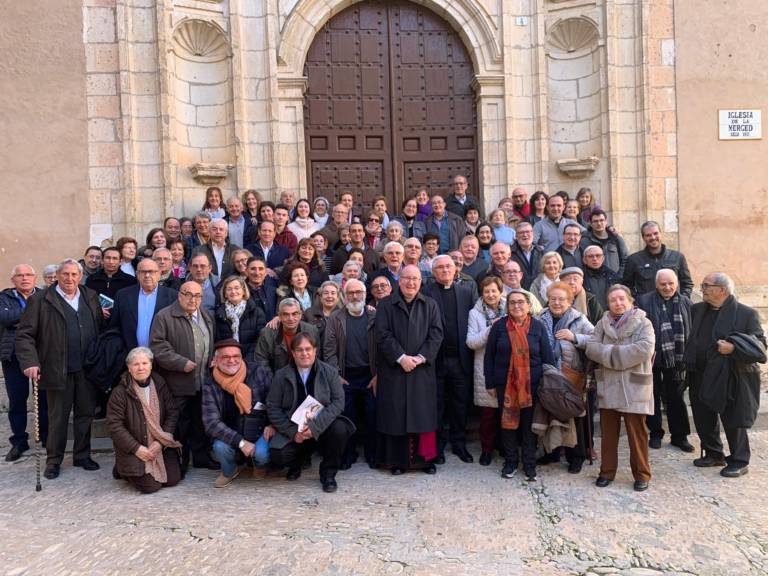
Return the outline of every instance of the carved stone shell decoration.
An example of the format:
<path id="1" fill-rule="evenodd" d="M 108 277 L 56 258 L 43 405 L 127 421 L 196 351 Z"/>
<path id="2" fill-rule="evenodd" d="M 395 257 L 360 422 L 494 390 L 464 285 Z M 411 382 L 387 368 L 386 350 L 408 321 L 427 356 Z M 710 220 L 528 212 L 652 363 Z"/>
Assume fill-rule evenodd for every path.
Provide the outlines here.
<path id="1" fill-rule="evenodd" d="M 230 55 L 229 44 L 222 30 L 213 23 L 197 19 L 190 19 L 182 22 L 176 29 L 173 35 L 172 50 L 180 57 L 199 62 L 215 62 L 225 59 Z"/>
<path id="2" fill-rule="evenodd" d="M 599 35 L 597 28 L 591 21 L 583 18 L 570 18 L 558 21 L 549 31 L 547 44 L 552 53 L 567 54 L 572 54 L 592 49 L 597 46 Z"/>

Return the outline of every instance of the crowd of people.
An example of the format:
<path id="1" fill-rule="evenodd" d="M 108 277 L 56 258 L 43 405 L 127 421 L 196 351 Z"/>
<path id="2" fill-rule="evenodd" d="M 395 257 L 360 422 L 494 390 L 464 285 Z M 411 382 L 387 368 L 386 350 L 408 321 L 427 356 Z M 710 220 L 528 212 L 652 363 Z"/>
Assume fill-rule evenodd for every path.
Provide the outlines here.
<path id="1" fill-rule="evenodd" d="M 80 261 L 70 258 L 44 269 L 42 288 L 31 265 L 14 266 L 10 287 L 0 294 L 0 355 L 10 405 L 11 447 L 5 460 L 14 461 L 30 448 L 26 414 L 31 382 L 39 384 L 40 438 L 47 452 L 45 478 L 59 477 L 73 412 L 73 466 L 98 470 L 89 450 L 93 418 L 105 418 L 116 451 L 113 474 L 146 494 L 179 483 L 191 467 L 220 470 L 214 486 L 225 487 L 244 471 L 257 478 L 284 467 L 288 481 L 298 479 L 318 452 L 320 481 L 326 493 L 337 490 L 337 474 L 359 460 L 398 476 L 412 469 L 435 475 L 449 448 L 465 464 L 475 461 L 467 446 L 467 423 L 473 411 L 480 417 L 480 465 L 490 466 L 498 454 L 502 477 L 514 478 L 520 466 L 527 481 L 536 481 L 537 469 L 563 461 L 572 475 L 599 456 L 598 487 L 608 486 L 617 475 L 620 425 L 625 420 L 635 491 L 647 490 L 652 475 L 648 449 L 660 449 L 665 435 L 661 409 L 666 411 L 671 444 L 686 454 L 694 451 L 684 393 L 689 388 L 694 424 L 703 449 L 694 466 L 719 468 L 725 478 L 745 475 L 751 458 L 747 433 L 756 416 L 761 384 L 757 363 L 765 362 L 765 339 L 756 311 L 738 302 L 732 280 L 722 272 L 709 272 L 700 285 L 703 303 L 691 304 L 693 284 L 684 255 L 664 245 L 656 221 L 642 224 L 643 249 L 633 254 L 586 187 L 575 196 L 514 189 L 489 215 L 468 191 L 467 178 L 458 174 L 447 197 L 421 189 L 394 212 L 384 197 L 373 198 L 366 214 L 357 213 L 353 191 L 343 191 L 335 203 L 319 196 L 312 202 L 284 191 L 276 204 L 252 190 L 225 200 L 219 187 L 208 188 L 203 208 L 191 218 L 170 217 L 143 240 L 123 236 L 107 247 L 89 246 Z M 593 441 L 598 410 L 601 442 L 598 451 Z M 722 422 L 728 446 L 727 456 L 719 434 Z"/>

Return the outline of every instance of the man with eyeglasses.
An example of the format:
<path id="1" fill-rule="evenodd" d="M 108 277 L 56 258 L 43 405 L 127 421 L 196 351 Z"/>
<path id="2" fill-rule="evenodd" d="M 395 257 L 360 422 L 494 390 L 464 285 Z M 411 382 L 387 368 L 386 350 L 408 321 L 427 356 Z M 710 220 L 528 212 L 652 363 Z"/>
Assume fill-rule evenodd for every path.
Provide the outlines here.
<path id="1" fill-rule="evenodd" d="M 176 302 L 179 294 L 174 290 L 159 285 L 160 269 L 157 263 L 152 259 L 145 258 L 137 264 L 136 274 L 138 285 L 125 288 L 117 293 L 110 319 L 109 327 L 119 329 L 128 351 L 140 346 L 149 348 L 151 327 L 158 312 Z"/>
<path id="2" fill-rule="evenodd" d="M 159 285 L 163 287 L 171 289 L 177 292 L 183 282 L 183 278 L 177 278 L 173 273 L 172 254 L 168 248 L 156 248 L 152 254 L 152 260 L 157 263 L 160 271 Z"/>
<path id="3" fill-rule="evenodd" d="M 179 412 L 178 439 L 182 444 L 182 474 L 186 473 L 190 463 L 197 468 L 219 469 L 220 465 L 210 457 L 208 442 L 203 430 L 201 407 L 203 385 L 209 375 L 209 366 L 213 355 L 214 325 L 211 314 L 201 305 L 203 298 L 203 288 L 197 281 L 187 281 L 182 285 L 176 302 L 157 312 L 150 333 L 150 345 L 158 371 L 165 380 L 173 395 Z"/>
<path id="4" fill-rule="evenodd" d="M 472 277 L 478 284 L 480 279 L 487 269 L 487 265 L 484 259 L 479 256 L 480 249 L 479 242 L 476 236 L 472 235 L 468 235 L 461 240 L 459 250 L 463 258 L 463 263 L 462 272 Z"/>
<path id="5" fill-rule="evenodd" d="M 753 309 L 737 301 L 732 279 L 724 273 L 715 272 L 706 275 L 701 285 L 703 302 L 691 306 L 691 335 L 684 354 L 684 360 L 688 371 L 691 405 L 694 421 L 701 445 L 702 455 L 692 463 L 698 467 L 721 467 L 720 475 L 734 479 L 747 473 L 751 455 L 747 433 L 754 423 L 759 405 L 760 391 L 760 371 L 756 363 L 766 363 L 766 339 L 757 312 Z M 725 457 L 720 432 L 720 422 L 722 422 L 731 455 Z"/>
<path id="6" fill-rule="evenodd" d="M 365 422 L 365 434 L 363 438 L 365 459 L 371 469 L 376 467 L 376 399 L 375 395 L 376 379 L 376 344 L 375 323 L 376 311 L 366 306 L 366 286 L 359 280 L 349 279 L 345 285 L 343 291 L 344 307 L 332 313 L 327 322 L 323 347 L 323 356 L 328 364 L 338 369 L 344 388 L 345 402 L 344 415 L 352 421 L 359 431 L 361 421 Z M 358 439 L 356 434 L 348 441 L 341 467 L 347 470 L 357 459 L 357 447 Z"/>
<path id="7" fill-rule="evenodd" d="M 443 329 L 443 340 L 436 362 L 438 410 L 438 456 L 436 461 L 439 465 L 445 461 L 444 450 L 448 440 L 455 455 L 465 463 L 473 463 L 473 457 L 466 447 L 466 429 L 469 400 L 472 392 L 473 353 L 466 344 L 469 312 L 474 306 L 478 298 L 477 284 L 460 284 L 455 281 L 456 273 L 456 266 L 449 255 L 440 255 L 432 262 L 432 275 L 435 281 L 424 288 L 423 293 L 437 302 L 440 312 Z M 449 434 L 444 430 L 448 424 Z"/>
<path id="8" fill-rule="evenodd" d="M 661 240 L 661 234 L 659 224 L 653 221 L 647 221 L 641 225 L 641 234 L 645 244 L 645 248 L 630 255 L 626 261 L 622 280 L 622 284 L 630 288 L 634 296 L 655 290 L 655 275 L 659 269 L 672 269 L 679 279 L 681 294 L 690 297 L 693 289 L 693 283 L 685 256 L 680 252 L 668 248 Z"/>
<path id="9" fill-rule="evenodd" d="M 370 276 L 368 282 L 369 284 L 378 277 L 385 276 L 390 282 L 391 286 L 396 286 L 403 266 L 404 250 L 403 245 L 395 241 L 390 241 L 384 246 L 383 255 L 385 266 Z"/>
<path id="10" fill-rule="evenodd" d="M 421 274 L 417 266 L 406 265 L 400 274 L 398 292 L 381 302 L 377 308 L 376 323 L 377 358 L 377 431 L 379 435 L 377 457 L 380 464 L 390 469 L 393 475 L 401 475 L 405 470 L 419 468 L 430 474 L 436 473 L 435 459 L 438 455 L 436 432 L 438 428 L 437 405 L 437 387 L 435 365 L 443 337 L 442 322 L 437 302 L 421 293 Z"/>
<path id="11" fill-rule="evenodd" d="M 216 297 L 214 283 L 214 279 L 211 274 L 212 268 L 209 256 L 204 253 L 198 253 L 191 258 L 188 267 L 188 272 L 187 279 L 195 282 L 199 284 L 202 290 L 202 306 L 212 317 L 216 308 Z"/>
<path id="12" fill-rule="evenodd" d="M 483 214 L 477 201 L 474 197 L 467 193 L 468 187 L 468 183 L 466 177 L 462 175 L 455 175 L 452 181 L 452 192 L 446 199 L 446 210 L 456 215 L 463 220 L 467 211 L 471 208 L 477 209 L 480 214 Z"/>
<path id="13" fill-rule="evenodd" d="M 556 251 L 563 258 L 563 268 L 576 267 L 583 267 L 582 256 L 582 250 L 580 246 L 581 236 L 581 227 L 577 224 L 570 224 L 565 226 L 563 233 L 563 241 L 558 247 Z"/>
<path id="14" fill-rule="evenodd" d="M 521 287 L 521 280 L 523 276 L 520 266 L 516 261 L 510 259 L 503 267 L 501 273 L 502 286 L 505 296 L 514 290 L 520 292 L 527 294 L 529 296 L 531 313 L 536 316 L 544 309 L 538 299 L 530 292 Z"/>
<path id="15" fill-rule="evenodd" d="M 515 228 L 516 232 L 515 240 L 511 245 L 511 258 L 518 263 L 523 274 L 521 286 L 528 290 L 540 271 L 541 269 L 541 261 L 544 251 L 542 247 L 534 244 L 533 239 L 533 227 L 531 223 L 526 221 L 520 221 Z"/>
<path id="16" fill-rule="evenodd" d="M 606 212 L 598 208 L 591 210 L 590 221 L 591 228 L 584 233 L 581 239 L 582 252 L 589 246 L 599 246 L 603 252 L 606 266 L 621 278 L 623 274 L 628 252 L 624 239 L 609 225 Z"/>
<path id="17" fill-rule="evenodd" d="M 513 213 L 518 216 L 520 220 L 524 220 L 530 216 L 531 209 L 528 200 L 528 195 L 523 187 L 517 187 L 513 189 L 511 197 L 513 209 Z"/>
<path id="18" fill-rule="evenodd" d="M 366 245 L 365 238 L 365 229 L 362 223 L 354 222 L 349 226 L 350 239 L 350 243 L 345 247 L 340 248 L 335 252 L 331 262 L 331 274 L 337 274 L 342 272 L 343 267 L 349 257 L 349 251 L 353 248 L 357 248 L 363 251 L 364 259 L 363 270 L 368 274 L 375 272 L 379 267 L 379 253 L 375 250 L 371 249 Z"/>
<path id="19" fill-rule="evenodd" d="M 381 301 L 390 296 L 393 290 L 393 287 L 390 281 L 384 276 L 380 276 L 371 281 L 371 285 L 370 289 L 371 295 L 371 299 L 370 303 L 377 308 Z"/>
<path id="20" fill-rule="evenodd" d="M 587 291 L 595 296 L 603 309 L 607 309 L 607 292 L 610 287 L 615 284 L 621 282 L 621 277 L 608 267 L 605 264 L 603 249 L 598 245 L 593 245 L 585 246 L 582 254 L 584 275 L 584 287 Z"/>
<path id="21" fill-rule="evenodd" d="M 424 220 L 426 232 L 435 234 L 439 239 L 439 254 L 445 254 L 451 250 L 458 249 L 460 241 L 466 234 L 466 225 L 463 219 L 463 214 L 460 216 L 453 212 L 446 210 L 446 203 L 442 196 L 436 194 L 431 198 L 430 203 L 433 213 Z"/>

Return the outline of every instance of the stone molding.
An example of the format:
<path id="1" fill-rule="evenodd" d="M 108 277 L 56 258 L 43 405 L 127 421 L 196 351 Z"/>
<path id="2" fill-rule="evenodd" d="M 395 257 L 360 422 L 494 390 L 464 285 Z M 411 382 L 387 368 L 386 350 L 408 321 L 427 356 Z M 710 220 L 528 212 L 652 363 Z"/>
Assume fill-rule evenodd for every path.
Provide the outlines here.
<path id="1" fill-rule="evenodd" d="M 216 23 L 206 20 L 191 18 L 185 18 L 177 24 L 172 34 L 172 40 L 169 44 L 168 51 L 175 53 L 178 57 L 197 62 L 217 62 L 228 58 L 231 54 L 229 43 L 225 33 Z"/>

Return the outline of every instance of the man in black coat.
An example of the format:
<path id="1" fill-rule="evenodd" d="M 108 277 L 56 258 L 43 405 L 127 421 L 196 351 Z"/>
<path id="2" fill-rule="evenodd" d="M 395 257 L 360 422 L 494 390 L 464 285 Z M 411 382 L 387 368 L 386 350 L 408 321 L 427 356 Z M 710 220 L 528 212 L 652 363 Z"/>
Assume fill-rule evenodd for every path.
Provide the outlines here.
<path id="1" fill-rule="evenodd" d="M 96 471 L 100 466 L 91 459 L 90 442 L 91 428 L 96 405 L 95 388 L 85 379 L 84 360 L 89 346 L 98 336 L 104 325 L 104 319 L 97 292 L 79 284 L 82 274 L 81 266 L 74 259 L 66 259 L 60 265 L 56 273 L 57 281 L 46 290 L 38 291 L 29 299 L 17 329 L 16 340 L 16 353 L 25 377 L 38 381 L 47 395 L 49 423 L 45 477 L 51 479 L 58 478 L 66 446 L 70 412 L 74 409 L 73 426 L 74 441 L 73 454 L 73 466 Z"/>
<path id="2" fill-rule="evenodd" d="M 680 252 L 667 248 L 661 241 L 661 235 L 658 223 L 649 220 L 641 226 L 641 233 L 646 246 L 641 250 L 630 255 L 626 260 L 622 283 L 630 288 L 634 296 L 655 290 L 655 276 L 657 271 L 662 268 L 674 270 L 679 280 L 681 294 L 690 297 L 693 287 L 693 282 L 690 274 L 685 256 Z"/>
<path id="3" fill-rule="evenodd" d="M 621 277 L 604 264 L 605 260 L 603 249 L 597 245 L 588 245 L 583 251 L 584 289 L 595 296 L 603 309 L 607 309 L 607 291 L 613 285 L 621 282 Z"/>
<path id="4" fill-rule="evenodd" d="M 278 282 L 275 278 L 268 276 L 266 263 L 262 258 L 254 256 L 249 259 L 247 263 L 246 274 L 247 278 L 246 282 L 250 292 L 250 299 L 254 301 L 264 312 L 265 318 L 267 322 L 273 319 L 277 312 L 277 297 L 276 290 L 278 286 Z"/>
<path id="5" fill-rule="evenodd" d="M 690 429 L 686 404 L 683 396 L 685 387 L 685 367 L 683 357 L 685 346 L 690 334 L 690 316 L 691 300 L 679 293 L 679 284 L 676 276 L 672 270 L 660 269 L 656 276 L 656 290 L 639 296 L 637 302 L 638 307 L 645 311 L 653 326 L 656 338 L 655 353 L 653 368 L 654 413 L 645 418 L 650 433 L 649 446 L 655 449 L 660 449 L 665 431 L 662 426 L 662 401 L 666 412 L 672 444 L 685 452 L 693 452 L 694 448 L 687 440 Z"/>
<path id="6" fill-rule="evenodd" d="M 471 208 L 478 210 L 478 213 L 482 215 L 482 211 L 480 206 L 475 198 L 467 193 L 468 185 L 466 177 L 462 175 L 457 175 L 453 178 L 452 185 L 453 193 L 446 198 L 446 210 L 464 219 L 467 211 Z"/>
<path id="7" fill-rule="evenodd" d="M 419 293 L 421 285 L 421 273 L 416 265 L 406 265 L 400 274 L 398 292 L 382 300 L 377 307 L 376 323 L 377 357 L 377 408 L 378 458 L 380 463 L 390 468 L 395 476 L 410 468 L 421 468 L 432 475 L 437 471 L 433 460 L 437 457 L 436 432 L 438 426 L 437 409 L 437 388 L 435 364 L 443 337 L 440 309 L 435 301 Z"/>
<path id="8" fill-rule="evenodd" d="M 139 285 L 125 288 L 117 293 L 109 324 L 109 328 L 118 328 L 121 333 L 126 347 L 129 351 L 138 346 L 149 347 L 151 326 L 157 312 L 174 303 L 178 298 L 178 293 L 174 290 L 159 286 L 160 271 L 157 263 L 151 259 L 145 258 L 137 266 L 136 274 L 139 280 Z"/>
<path id="9" fill-rule="evenodd" d="M 541 261 L 544 251 L 542 247 L 533 244 L 533 227 L 530 222 L 522 221 L 517 225 L 515 240 L 511 246 L 511 258 L 519 264 L 523 274 L 521 285 L 525 290 L 529 290 L 532 283 L 541 271 Z"/>
<path id="10" fill-rule="evenodd" d="M 288 249 L 274 242 L 275 236 L 275 224 L 270 221 L 263 221 L 258 224 L 256 241 L 246 247 L 255 257 L 259 258 L 266 263 L 266 267 L 272 271 L 283 266 L 285 260 L 289 258 L 290 254 Z"/>
<path id="11" fill-rule="evenodd" d="M 466 225 L 463 218 L 452 212 L 446 210 L 446 204 L 444 199 L 438 195 L 434 195 L 430 202 L 433 213 L 424 220 L 426 232 L 435 234 L 440 238 L 439 247 L 439 253 L 444 254 L 457 249 L 462 239 L 466 234 Z"/>
<path id="12" fill-rule="evenodd" d="M 691 404 L 696 430 L 701 442 L 702 456 L 693 461 L 696 467 L 724 466 L 719 473 L 725 477 L 739 477 L 747 472 L 751 454 L 748 439 L 747 431 L 753 424 L 757 414 L 760 392 L 760 372 L 756 364 L 765 362 L 765 336 L 756 311 L 738 302 L 735 297 L 733 281 L 724 273 L 711 273 L 705 277 L 701 285 L 704 302 L 693 304 L 691 311 L 691 337 L 685 351 L 685 361 L 689 376 Z M 722 421 L 730 452 L 725 458 L 721 438 L 718 418 Z M 753 340 L 753 350 L 748 350 L 735 344 L 746 339 Z"/>
<path id="13" fill-rule="evenodd" d="M 100 294 L 108 297 L 114 299 L 118 291 L 126 287 L 135 285 L 138 281 L 135 277 L 122 271 L 120 268 L 121 259 L 120 252 L 116 247 L 108 247 L 103 250 L 102 259 L 102 268 L 96 272 L 88 276 L 85 282 L 86 286 Z"/>
<path id="14" fill-rule="evenodd" d="M 473 354 L 466 344 L 469 312 L 474 306 L 478 298 L 477 288 L 475 283 L 457 284 L 455 280 L 456 267 L 450 256 L 442 255 L 435 258 L 432 265 L 432 271 L 435 282 L 425 286 L 424 294 L 432 298 L 437 303 L 440 310 L 443 329 L 443 340 L 437 359 L 438 439 L 438 463 L 444 462 L 444 449 L 446 444 L 445 417 L 446 408 L 448 413 L 449 435 L 452 450 L 463 462 L 470 463 L 474 460 L 466 447 L 466 427 L 469 399 L 472 392 L 473 372 Z"/>

